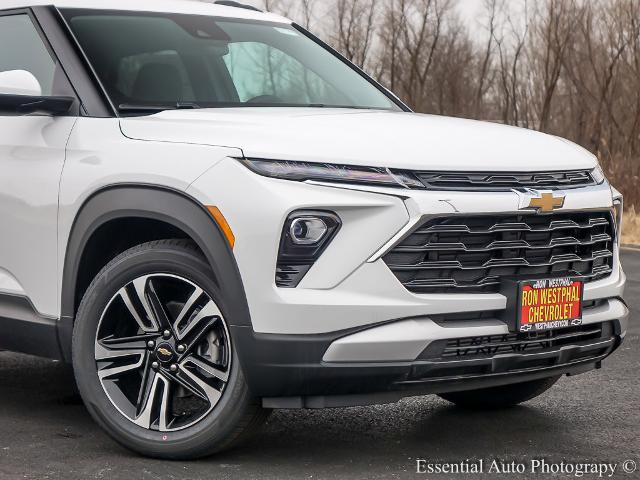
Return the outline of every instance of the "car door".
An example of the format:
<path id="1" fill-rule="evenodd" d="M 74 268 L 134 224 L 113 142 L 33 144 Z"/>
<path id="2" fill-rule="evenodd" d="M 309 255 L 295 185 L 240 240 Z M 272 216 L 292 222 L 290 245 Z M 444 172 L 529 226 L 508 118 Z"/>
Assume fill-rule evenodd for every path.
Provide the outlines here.
<path id="1" fill-rule="evenodd" d="M 33 309 L 34 318 L 41 320 L 58 317 L 57 273 L 57 219 L 59 182 L 65 159 L 65 147 L 77 117 L 72 112 L 61 117 L 42 114 L 21 115 L 0 113 L 0 334 L 10 335 L 11 319 L 17 317 L 16 297 Z M 0 72 L 16 72 L 24 78 L 27 71 L 36 79 L 43 96 L 69 95 L 74 93 L 69 82 L 30 11 L 26 10 L 0 12 Z M 15 89 L 3 92 L 0 85 L 0 94 L 16 93 Z M 33 90 L 33 81 L 28 86 Z"/>

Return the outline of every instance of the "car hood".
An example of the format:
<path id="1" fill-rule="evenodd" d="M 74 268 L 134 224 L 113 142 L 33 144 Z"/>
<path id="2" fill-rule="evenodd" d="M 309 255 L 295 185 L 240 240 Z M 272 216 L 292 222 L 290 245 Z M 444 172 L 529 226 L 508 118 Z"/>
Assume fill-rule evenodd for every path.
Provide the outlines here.
<path id="1" fill-rule="evenodd" d="M 121 118 L 122 134 L 133 139 L 202 144 L 240 148 L 246 157 L 335 163 L 421 170 L 469 171 L 550 171 L 594 168 L 597 163 L 594 156 L 576 145 L 560 138 L 524 129 L 491 123 L 437 116 L 398 112 L 338 109 L 302 108 L 232 108 L 226 109 L 181 110 L 167 111 L 150 116 Z"/>

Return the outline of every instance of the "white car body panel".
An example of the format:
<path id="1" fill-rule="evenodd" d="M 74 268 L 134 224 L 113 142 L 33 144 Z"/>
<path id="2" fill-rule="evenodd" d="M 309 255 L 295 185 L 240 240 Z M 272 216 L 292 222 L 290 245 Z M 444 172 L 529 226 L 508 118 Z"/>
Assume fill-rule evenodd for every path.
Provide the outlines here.
<path id="1" fill-rule="evenodd" d="M 60 177 L 65 160 L 65 148 L 76 119 L 72 117 L 0 117 L 0 223 L 2 227 L 0 238 L 0 292 L 24 294 L 29 298 L 38 312 L 48 316 L 57 316 L 59 300 L 57 265 L 57 214 Z"/>
<path id="2" fill-rule="evenodd" d="M 596 158 L 581 147 L 556 137 L 528 130 L 485 122 L 400 112 L 305 108 L 238 108 L 194 111 L 168 111 L 148 117 L 122 119 L 122 133 L 131 138 L 241 147 L 246 157 L 289 160 L 299 160 L 409 169 L 475 171 L 543 171 L 588 169 L 597 166 Z"/>
<path id="3" fill-rule="evenodd" d="M 14 295 L 19 296 L 26 296 L 26 293 L 23 288 L 14 276 L 4 269 L 0 269 L 0 294 Z"/>
<path id="4" fill-rule="evenodd" d="M 96 192 L 106 187 L 130 184 L 138 184 L 162 186 L 184 192 L 189 185 L 209 168 L 228 156 L 237 156 L 240 152 L 236 149 L 154 141 L 136 141 L 125 138 L 121 133 L 117 119 L 80 118 L 69 140 L 67 151 L 67 160 L 60 184 L 60 207 L 59 220 L 57 277 L 62 279 L 67 244 L 74 220 L 86 200 Z M 48 312 L 59 314 L 59 301 L 54 305 L 48 305 Z"/>

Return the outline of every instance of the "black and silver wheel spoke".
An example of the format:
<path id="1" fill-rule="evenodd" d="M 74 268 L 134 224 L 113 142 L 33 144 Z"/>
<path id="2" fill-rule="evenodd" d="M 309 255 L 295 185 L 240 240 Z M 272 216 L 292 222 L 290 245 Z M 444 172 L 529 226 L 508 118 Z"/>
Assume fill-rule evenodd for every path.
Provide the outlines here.
<path id="1" fill-rule="evenodd" d="M 227 382 L 229 377 L 228 373 L 222 370 L 208 361 L 193 356 L 189 356 L 183 360 L 179 366 L 179 371 L 178 376 L 183 383 L 184 381 L 184 386 L 204 400 L 215 405 L 219 400 L 222 394 L 222 391 Z"/>
<path id="2" fill-rule="evenodd" d="M 221 381 L 225 383 L 229 380 L 229 372 L 221 369 L 220 366 L 216 365 L 213 363 L 198 357 L 194 356 L 190 356 L 182 362 L 181 367 L 187 367 L 191 365 L 198 368 L 206 374 Z"/>
<path id="3" fill-rule="evenodd" d="M 191 371 L 186 369 L 181 368 L 180 373 L 180 378 L 187 389 L 202 400 L 210 404 L 215 404 L 221 396 L 221 392 L 210 385 L 205 381 Z"/>
<path id="4" fill-rule="evenodd" d="M 155 374 L 150 365 L 152 361 L 150 354 L 146 355 L 142 369 L 142 377 L 138 396 L 135 404 L 136 406 L 136 418 L 140 415 L 144 407 L 154 380 Z"/>
<path id="5" fill-rule="evenodd" d="M 144 351 L 148 346 L 148 341 L 154 341 L 158 338 L 158 334 L 143 334 L 141 335 L 136 335 L 129 337 L 124 337 L 118 338 L 112 337 L 102 338 L 99 342 L 103 348 L 110 351 L 137 350 Z"/>
<path id="6" fill-rule="evenodd" d="M 160 328 L 155 320 L 153 312 L 146 297 L 147 281 L 147 277 L 141 277 L 119 291 L 118 294 L 124 302 L 131 315 L 138 324 L 141 330 L 147 332 L 157 332 Z"/>
<path id="7" fill-rule="evenodd" d="M 195 382 L 188 376 L 184 375 L 179 371 L 175 374 L 169 374 L 169 377 L 188 392 L 201 400 L 205 402 L 209 402 L 209 398 L 204 390 Z"/>
<path id="8" fill-rule="evenodd" d="M 177 330 L 177 335 L 179 340 L 189 339 L 190 342 L 194 343 L 205 334 L 212 324 L 216 320 L 223 316 L 217 306 L 210 298 L 201 308 L 197 313 L 193 314 L 192 318 L 188 319 L 185 326 L 181 330 Z M 184 319 L 181 319 L 180 324 L 184 323 Z M 177 321 L 175 325 L 179 325 Z"/>
<path id="9" fill-rule="evenodd" d="M 198 307 L 198 302 L 203 297 L 204 291 L 198 287 L 195 287 L 193 291 L 183 306 L 174 323 L 174 330 L 181 340 L 184 336 L 184 323 L 188 322 L 194 311 Z"/>
<path id="10" fill-rule="evenodd" d="M 131 342 L 114 343 L 114 346 L 107 347 L 104 342 L 96 342 L 96 361 L 98 365 L 98 376 L 103 379 L 119 375 L 123 373 L 138 369 L 143 365 L 146 353 L 145 347 L 139 349 L 137 341 Z"/>
<path id="11" fill-rule="evenodd" d="M 148 299 L 148 301 L 153 313 L 154 321 L 158 328 L 164 331 L 169 330 L 173 333 L 173 322 L 171 322 L 164 306 L 159 298 L 155 288 L 151 279 L 149 279 L 147 283 L 146 295 Z"/>
<path id="12" fill-rule="evenodd" d="M 137 425 L 146 429 L 164 431 L 180 430 L 196 423 L 207 415 L 218 403 L 228 382 L 231 369 L 230 338 L 223 316 L 217 305 L 204 290 L 186 279 L 167 274 L 157 274 L 139 277 L 118 291 L 106 308 L 99 323 L 95 347 L 95 356 L 99 379 L 105 392 L 116 409 Z"/>
<path id="13" fill-rule="evenodd" d="M 137 417 L 134 421 L 135 424 L 147 429 L 157 429 L 164 432 L 168 429 L 170 409 L 170 382 L 159 373 L 154 373 L 151 379 L 150 386 L 147 390 L 142 403 L 142 409 Z"/>

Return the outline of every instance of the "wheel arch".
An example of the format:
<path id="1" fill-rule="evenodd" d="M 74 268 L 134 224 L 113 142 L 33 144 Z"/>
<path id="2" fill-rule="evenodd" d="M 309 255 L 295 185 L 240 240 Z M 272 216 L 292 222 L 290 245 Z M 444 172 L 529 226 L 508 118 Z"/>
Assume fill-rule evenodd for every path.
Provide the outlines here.
<path id="1" fill-rule="evenodd" d="M 165 187 L 135 184 L 122 184 L 105 187 L 92 194 L 83 204 L 76 215 L 69 234 L 65 254 L 61 290 L 61 315 L 58 327 L 58 339 L 64 360 L 71 360 L 71 341 L 78 300 L 77 295 L 81 270 L 87 249 L 100 230 L 111 222 L 129 219 L 158 222 L 182 233 L 196 244 L 205 256 L 215 275 L 225 280 L 219 283 L 224 294 L 241 301 L 233 301 L 233 312 L 226 312 L 233 326 L 251 326 L 249 310 L 239 270 L 232 251 L 219 225 L 202 204 L 183 192 Z"/>

